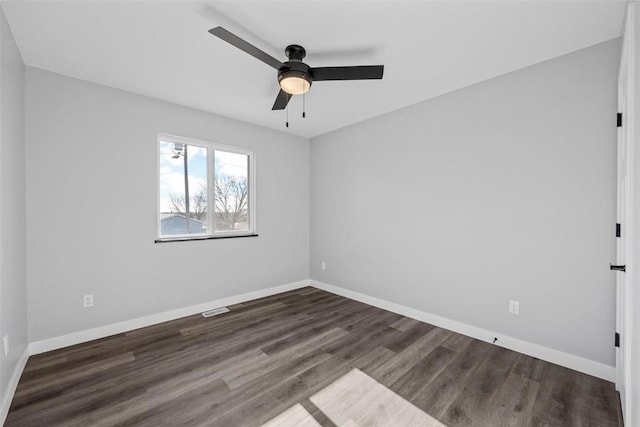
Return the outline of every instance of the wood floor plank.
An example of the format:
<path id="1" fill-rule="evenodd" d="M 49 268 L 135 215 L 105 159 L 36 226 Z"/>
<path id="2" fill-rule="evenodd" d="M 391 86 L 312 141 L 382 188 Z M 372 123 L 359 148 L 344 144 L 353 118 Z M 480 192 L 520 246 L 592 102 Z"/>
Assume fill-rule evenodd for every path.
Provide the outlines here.
<path id="1" fill-rule="evenodd" d="M 521 354 L 519 354 L 518 358 L 512 370 L 512 373 L 520 376 L 537 382 L 541 381 L 544 371 L 544 369 L 547 363 L 539 359 Z"/>
<path id="2" fill-rule="evenodd" d="M 463 390 L 447 409 L 442 418 L 443 422 L 450 426 L 481 426 L 483 421 L 478 418 L 477 414 L 486 413 L 492 402 L 492 398 L 505 384 L 507 377 L 517 358 L 517 353 L 503 348 L 496 348 L 492 355 L 483 362 L 475 372 L 474 376 Z"/>
<path id="3" fill-rule="evenodd" d="M 464 350 L 473 340 L 473 339 L 464 335 L 458 334 L 452 334 L 449 338 L 443 342 L 442 346 L 446 348 L 450 349 L 456 352 L 460 352 Z"/>
<path id="4" fill-rule="evenodd" d="M 184 427 L 196 426 L 213 417 L 210 402 L 219 396 L 228 393 L 228 389 L 223 381 L 218 380 L 192 393 L 186 394 L 161 405 L 151 406 L 134 416 L 129 416 L 124 420 L 113 425 L 136 427 L 155 427 L 169 425 Z M 184 408 L 190 408 L 186 412 Z"/>
<path id="5" fill-rule="evenodd" d="M 382 346 L 379 346 L 358 358 L 353 360 L 350 366 L 358 369 L 370 375 L 370 373 L 382 365 L 395 356 L 394 352 Z"/>
<path id="6" fill-rule="evenodd" d="M 65 354 L 52 357 L 37 357 L 41 355 L 32 356 L 29 361 L 30 361 L 29 365 L 25 367 L 23 372 L 23 376 L 28 375 L 33 372 L 47 368 L 67 362 L 68 358 Z M 37 374 L 34 376 L 38 376 Z"/>
<path id="7" fill-rule="evenodd" d="M 317 350 L 305 357 L 298 357 L 288 361 L 278 369 L 270 372 L 250 384 L 245 384 L 237 389 L 231 391 L 230 395 L 235 399 L 225 399 L 216 406 L 216 419 L 205 424 L 218 426 L 237 425 L 238 416 L 242 416 L 244 425 L 258 425 L 274 416 L 272 409 L 274 405 L 280 404 L 275 397 L 284 394 L 289 387 L 294 386 L 302 390 L 307 386 L 298 378 L 299 374 L 331 357 L 326 353 Z M 257 411 L 262 408 L 264 419 L 257 420 Z M 288 404 L 283 406 L 282 410 L 292 405 Z"/>
<path id="8" fill-rule="evenodd" d="M 262 362 L 255 363 L 242 369 L 237 370 L 224 376 L 223 379 L 231 389 L 233 389 L 250 382 L 276 369 L 283 364 L 283 361 L 289 360 L 297 354 L 307 354 L 320 347 L 325 343 L 339 338 L 348 333 L 340 328 L 335 328 L 318 335 L 313 335 L 291 347 L 281 349 L 277 352 L 270 355 Z"/>
<path id="9" fill-rule="evenodd" d="M 208 365 L 203 367 L 172 376 L 161 382 L 147 385 L 148 392 L 153 393 L 170 393 L 174 390 L 178 390 L 182 393 L 201 386 L 202 381 L 208 382 L 214 379 L 222 379 L 229 386 L 228 382 L 224 378 L 241 375 L 256 366 L 269 362 L 270 358 L 260 350 L 256 349 L 232 358 L 225 360 L 220 363 Z"/>
<path id="10" fill-rule="evenodd" d="M 179 410 L 177 414 L 173 414 L 165 420 L 177 425 L 183 425 L 193 416 L 193 412 L 200 400 L 193 401 L 192 398 L 211 400 L 228 394 L 228 389 L 223 381 L 215 380 L 195 392 L 189 399 L 186 395 L 181 396 L 174 394 L 170 395 L 159 393 L 145 394 L 126 401 L 116 403 L 110 402 L 90 412 L 83 412 L 65 421 L 64 425 L 72 427 L 90 426 L 97 427 L 107 427 L 128 424 L 141 424 L 144 419 L 148 425 L 157 414 L 164 412 L 172 407 Z M 182 403 L 182 407 L 187 406 L 193 410 L 183 412 L 176 405 Z M 178 419 L 182 424 L 178 424 Z"/>
<path id="11" fill-rule="evenodd" d="M 535 426 L 582 426 L 588 424 L 586 414 L 579 401 L 583 396 L 582 377 L 575 375 L 570 371 L 556 365 L 548 364 L 545 368 L 536 400 L 533 407 L 530 425 Z"/>
<path id="12" fill-rule="evenodd" d="M 32 381 L 28 383 L 19 384 L 15 394 L 17 398 L 41 391 L 51 387 L 55 387 L 65 383 L 72 382 L 77 379 L 103 371 L 109 370 L 120 365 L 133 361 L 135 356 L 132 353 L 128 352 L 107 359 L 76 367 L 63 372 L 48 376 L 40 381 Z"/>
<path id="13" fill-rule="evenodd" d="M 421 323 L 423 323 L 419 321 L 411 318 L 405 317 L 403 317 L 389 326 L 393 328 L 398 330 L 402 332 L 405 332 L 410 328 Z"/>
<path id="14" fill-rule="evenodd" d="M 587 417 L 593 426 L 606 425 L 615 424 L 618 420 L 618 414 L 611 409 L 618 407 L 618 398 L 614 384 L 605 382 L 590 376 L 583 376 L 584 388 L 583 401 L 582 403 L 586 408 Z"/>
<path id="15" fill-rule="evenodd" d="M 496 348 L 474 339 L 466 349 L 462 352 L 443 370 L 432 380 L 428 387 L 420 391 L 415 398 L 416 405 L 432 416 L 441 419 L 448 408 L 459 396 L 472 378 L 474 373 L 477 371 L 487 358 L 491 356 Z"/>
<path id="16" fill-rule="evenodd" d="M 419 323 L 406 328 L 393 338 L 389 339 L 385 346 L 391 350 L 398 353 L 410 346 L 415 344 L 416 341 L 427 334 L 427 333 L 435 328 L 433 325 Z"/>
<path id="17" fill-rule="evenodd" d="M 383 347 L 378 347 L 358 358 L 350 359 L 344 358 L 343 356 L 335 354 L 325 361 L 299 374 L 298 377 L 304 381 L 309 387 L 309 391 L 316 391 L 327 386 L 339 378 L 355 368 L 364 371 L 371 371 L 387 361 L 393 357 L 395 353 Z"/>
<path id="18" fill-rule="evenodd" d="M 431 380 L 435 378 L 441 372 L 456 358 L 456 352 L 443 346 L 439 346 L 430 353 L 390 386 L 389 388 L 407 399 L 412 400 L 417 394 L 428 386 Z"/>
<path id="19" fill-rule="evenodd" d="M 452 333 L 443 329 L 435 327 L 418 339 L 384 364 L 377 368 L 372 374 L 374 378 L 384 385 L 389 386 L 399 379 L 403 375 L 442 343 Z"/>
<path id="20" fill-rule="evenodd" d="M 308 398 L 330 387 L 355 369 L 372 380 L 378 393 L 351 396 L 357 408 L 364 408 L 362 422 L 370 424 L 389 416 L 402 420 L 403 399 L 426 413 L 431 425 L 515 426 L 620 426 L 618 399 L 614 384 L 393 313 L 309 287 L 229 306 L 230 312 L 210 318 L 194 315 L 34 356 L 28 361 L 17 388 L 5 425 L 13 426 L 136 426 L 259 426 L 291 408 L 304 408 L 322 427 L 335 427 L 334 423 Z M 374 400 L 385 393 L 384 388 L 395 396 L 392 403 Z"/>
<path id="21" fill-rule="evenodd" d="M 537 381 L 524 378 L 512 371 L 508 376 L 495 399 L 492 403 L 492 407 L 490 411 L 486 411 L 476 419 L 476 424 L 482 426 L 511 427 L 525 426 L 530 418 L 533 407 L 540 385 Z"/>
<path id="22" fill-rule="evenodd" d="M 366 323 L 356 330 L 340 339 L 336 340 L 329 344 L 323 346 L 323 350 L 332 354 L 339 355 L 346 359 L 353 359 L 381 345 L 385 345 L 391 341 L 396 341 L 402 333 L 390 327 L 386 327 L 389 319 L 383 314 L 376 319 L 374 312 L 373 317 L 368 317 Z"/>

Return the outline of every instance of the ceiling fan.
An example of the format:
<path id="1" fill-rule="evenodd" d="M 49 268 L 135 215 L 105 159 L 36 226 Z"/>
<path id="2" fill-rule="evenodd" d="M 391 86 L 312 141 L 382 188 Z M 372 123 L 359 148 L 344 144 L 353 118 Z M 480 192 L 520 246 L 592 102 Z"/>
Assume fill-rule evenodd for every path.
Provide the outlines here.
<path id="1" fill-rule="evenodd" d="M 306 56 L 306 51 L 302 46 L 293 44 L 286 47 L 285 53 L 289 60 L 282 62 L 237 36 L 222 27 L 218 26 L 208 31 L 213 35 L 271 66 L 276 69 L 280 90 L 273 105 L 272 110 L 281 110 L 285 109 L 292 95 L 298 95 L 307 92 L 314 81 L 347 80 L 382 79 L 384 69 L 384 65 L 350 66 L 322 67 L 311 68 L 301 60 Z"/>

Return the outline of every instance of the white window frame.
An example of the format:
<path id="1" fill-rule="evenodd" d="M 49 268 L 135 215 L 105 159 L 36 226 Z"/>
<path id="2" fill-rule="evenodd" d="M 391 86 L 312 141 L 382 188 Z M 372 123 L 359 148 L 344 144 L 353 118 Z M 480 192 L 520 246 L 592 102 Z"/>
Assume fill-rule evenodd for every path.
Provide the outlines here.
<path id="1" fill-rule="evenodd" d="M 256 181 L 255 156 L 253 151 L 241 148 L 190 138 L 167 134 L 159 133 L 157 137 L 156 149 L 157 153 L 156 168 L 157 195 L 156 212 L 157 218 L 156 243 L 161 242 L 201 240 L 223 238 L 257 236 L 256 223 Z M 208 195 L 207 208 L 207 233 L 199 234 L 181 234 L 162 236 L 161 231 L 161 208 L 160 185 L 160 147 L 162 142 L 176 144 L 183 144 L 205 148 L 207 152 L 207 183 Z M 215 231 L 215 150 L 245 155 L 248 157 L 248 175 L 247 179 L 248 189 L 248 230 L 233 230 Z"/>

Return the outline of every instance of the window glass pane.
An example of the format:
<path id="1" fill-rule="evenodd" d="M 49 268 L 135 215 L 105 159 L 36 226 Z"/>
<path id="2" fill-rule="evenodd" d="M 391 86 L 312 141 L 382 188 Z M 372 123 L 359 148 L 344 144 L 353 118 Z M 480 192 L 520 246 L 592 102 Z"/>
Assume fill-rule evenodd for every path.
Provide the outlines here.
<path id="1" fill-rule="evenodd" d="M 249 156 L 245 154 L 240 154 L 216 150 L 215 155 L 215 231 L 223 231 L 234 230 L 245 231 L 249 230 L 249 222 L 248 199 L 249 194 L 248 181 L 248 166 Z"/>
<path id="2" fill-rule="evenodd" d="M 207 152 L 206 148 L 193 145 L 160 141 L 160 236 L 174 235 L 207 234 L 207 208 L 208 200 L 207 177 Z"/>

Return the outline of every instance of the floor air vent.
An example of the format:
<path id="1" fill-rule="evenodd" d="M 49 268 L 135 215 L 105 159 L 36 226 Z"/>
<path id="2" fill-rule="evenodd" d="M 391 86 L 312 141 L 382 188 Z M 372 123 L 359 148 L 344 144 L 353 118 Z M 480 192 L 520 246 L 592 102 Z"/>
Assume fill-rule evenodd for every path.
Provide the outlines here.
<path id="1" fill-rule="evenodd" d="M 229 312 L 229 310 L 225 307 L 220 307 L 222 308 L 217 308 L 203 312 L 201 313 L 203 317 L 210 317 Z"/>

